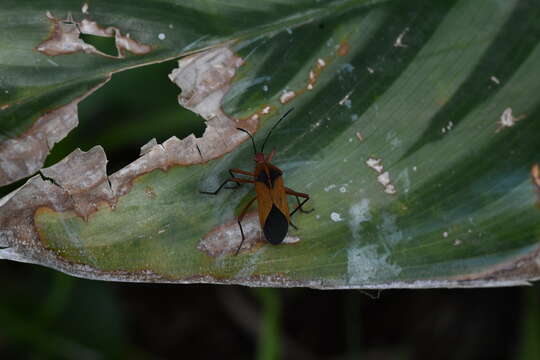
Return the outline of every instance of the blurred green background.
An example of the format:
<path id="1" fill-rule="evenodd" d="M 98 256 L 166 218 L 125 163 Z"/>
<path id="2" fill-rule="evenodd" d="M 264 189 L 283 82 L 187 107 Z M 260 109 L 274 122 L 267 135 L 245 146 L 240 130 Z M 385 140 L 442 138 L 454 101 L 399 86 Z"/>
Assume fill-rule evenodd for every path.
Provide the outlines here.
<path id="1" fill-rule="evenodd" d="M 253 289 L 232 286 L 131 284 L 98 282 L 73 278 L 39 266 L 2 261 L 0 267 L 3 280 L 0 302 L 0 359 L 11 359 L 253 359 L 540 359 L 540 287 L 454 290 L 397 290 L 378 292 L 346 291 L 320 291 L 304 289 Z M 135 159 L 141 146 L 155 136 L 159 143 L 173 135 L 182 138 L 193 132 L 199 137 L 204 130 L 204 122 L 194 114 L 178 106 L 176 98 L 180 90 L 165 77 L 177 64 L 173 61 L 116 74 L 108 84 L 79 105 L 80 126 L 53 149 L 45 165 L 51 165 L 78 147 L 85 151 L 98 144 L 104 147 L 109 159 L 108 174 L 112 173 Z M 1 189 L 4 194 L 22 183 Z"/>
<path id="2" fill-rule="evenodd" d="M 0 304 L 0 359 L 11 359 L 281 359 L 538 359 L 540 355 L 540 314 L 538 310 L 540 287 L 454 290 L 396 290 L 366 293 L 359 291 L 322 291 L 303 289 L 254 289 L 232 286 L 200 285 L 170 285 L 110 283 L 77 279 L 37 266 L 2 261 L 0 271 L 5 279 Z"/>

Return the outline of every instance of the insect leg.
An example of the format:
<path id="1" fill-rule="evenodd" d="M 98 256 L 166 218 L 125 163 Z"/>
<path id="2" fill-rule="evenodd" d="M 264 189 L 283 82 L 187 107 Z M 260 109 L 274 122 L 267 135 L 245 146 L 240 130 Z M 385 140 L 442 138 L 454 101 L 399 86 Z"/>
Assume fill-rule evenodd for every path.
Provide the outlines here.
<path id="1" fill-rule="evenodd" d="M 309 198 L 304 198 L 306 199 L 302 202 L 300 202 L 300 200 L 298 196 L 296 196 L 296 199 L 298 204 L 297 209 L 301 211 L 300 212 L 307 214 L 312 212 L 315 209 L 305 210 L 302 206 L 303 204 L 309 200 Z M 295 210 L 296 212 L 296 209 Z"/>
<path id="2" fill-rule="evenodd" d="M 297 192 L 291 189 L 286 187 L 285 190 L 287 195 L 295 196 L 297 201 L 298 205 L 291 213 L 290 216 L 291 216 L 298 210 L 299 210 L 303 213 L 310 213 L 315 209 L 308 210 L 304 210 L 302 207 L 310 198 L 308 194 L 302 193 Z M 300 201 L 300 197 L 304 198 L 305 200 L 301 202 Z"/>
<path id="3" fill-rule="evenodd" d="M 249 208 L 253 203 L 256 199 L 258 197 L 254 197 L 245 206 L 240 214 L 237 219 L 241 234 L 242 238 L 241 242 L 235 253 L 235 257 L 238 254 L 242 246 L 245 239 L 245 237 L 241 223 Z"/>
<path id="4" fill-rule="evenodd" d="M 269 162 L 271 162 L 273 157 L 275 156 L 276 152 L 276 151 L 277 150 L 273 149 L 267 158 L 267 162 L 271 163 Z"/>
<path id="5" fill-rule="evenodd" d="M 247 171 L 235 168 L 231 169 L 229 169 L 229 173 L 231 176 L 231 178 L 235 178 L 235 173 L 249 176 L 255 177 L 255 174 Z M 235 189 L 241 186 L 241 183 L 237 183 L 236 186 L 229 186 L 225 188 L 227 189 Z"/>
<path id="6" fill-rule="evenodd" d="M 228 171 L 232 174 L 230 175 L 234 177 L 233 173 L 241 174 L 253 177 L 255 177 L 255 175 L 254 173 L 239 169 L 235 168 L 233 168 Z"/>
<path id="7" fill-rule="evenodd" d="M 313 211 L 315 209 L 307 210 L 307 211 L 302 209 L 302 207 L 309 199 L 310 198 L 306 198 L 305 200 L 300 203 L 299 201 L 299 205 L 289 214 L 290 218 L 296 211 L 300 209 L 301 211 L 305 213 L 309 213 Z"/>
<path id="8" fill-rule="evenodd" d="M 226 184 L 229 182 L 244 183 L 255 183 L 255 181 L 253 180 L 243 179 L 232 177 L 234 178 L 227 179 L 219 186 L 217 190 L 213 192 L 203 191 L 198 191 L 203 194 L 216 195 L 224 186 Z"/>

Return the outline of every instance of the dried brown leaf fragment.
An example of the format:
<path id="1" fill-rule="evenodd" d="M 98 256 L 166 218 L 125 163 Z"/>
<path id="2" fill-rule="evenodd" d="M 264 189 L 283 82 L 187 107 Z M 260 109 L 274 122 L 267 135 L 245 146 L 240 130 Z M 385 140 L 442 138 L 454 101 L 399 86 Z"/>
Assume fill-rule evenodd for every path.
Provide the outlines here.
<path id="1" fill-rule="evenodd" d="M 61 19 L 54 17 L 50 10 L 45 13 L 52 25 L 51 36 L 37 46 L 36 50 L 46 55 L 51 56 L 65 55 L 80 52 L 91 54 L 95 54 L 110 58 L 123 59 L 126 51 L 136 55 L 148 54 L 152 49 L 151 46 L 132 39 L 129 33 L 124 35 L 118 28 L 113 26 L 105 27 L 100 26 L 96 21 L 90 20 L 87 16 L 89 15 L 87 9 L 83 12 L 84 18 L 80 21 L 75 21 L 72 15 L 69 13 L 65 19 Z M 80 38 L 81 34 L 91 35 L 110 38 L 114 37 L 117 51 L 117 55 L 113 56 L 100 51 Z"/>
<path id="2" fill-rule="evenodd" d="M 257 130 L 259 123 L 259 117 L 250 117 L 243 119 L 236 119 L 224 112 L 221 105 L 224 96 L 229 90 L 237 68 L 243 64 L 243 60 L 239 57 L 229 48 L 225 46 L 209 49 L 183 58 L 178 61 L 178 68 L 174 69 L 169 76 L 170 80 L 179 86 L 182 91 L 178 97 L 179 104 L 203 117 L 206 121 L 207 126 L 201 138 L 197 138 L 193 134 L 183 139 L 173 136 L 161 144 L 152 141 L 142 147 L 141 152 L 142 156 L 124 168 L 109 176 L 113 190 L 118 196 L 124 194 L 129 190 L 132 179 L 138 176 L 156 169 L 165 170 L 172 166 L 185 166 L 203 163 L 221 156 L 232 151 L 242 143 L 248 139 L 247 135 L 237 130 L 238 126 L 253 133 Z"/>
<path id="3" fill-rule="evenodd" d="M 52 146 L 66 136 L 74 128 L 78 125 L 77 107 L 78 99 L 64 106 L 49 112 L 39 118 L 30 129 L 18 137 L 6 140 L 0 143 L 0 186 L 6 185 L 32 174 L 39 170 L 42 166 Z"/>
<path id="4" fill-rule="evenodd" d="M 106 165 L 107 161 L 105 153 L 101 146 L 97 146 L 85 153 L 78 148 L 61 161 L 50 167 L 42 169 L 41 172 L 46 177 L 51 179 L 65 191 L 73 199 L 73 210 L 85 219 L 92 213 L 98 210 L 99 205 L 105 202 L 114 207 L 115 198 L 110 187 L 107 177 L 106 170 Z"/>

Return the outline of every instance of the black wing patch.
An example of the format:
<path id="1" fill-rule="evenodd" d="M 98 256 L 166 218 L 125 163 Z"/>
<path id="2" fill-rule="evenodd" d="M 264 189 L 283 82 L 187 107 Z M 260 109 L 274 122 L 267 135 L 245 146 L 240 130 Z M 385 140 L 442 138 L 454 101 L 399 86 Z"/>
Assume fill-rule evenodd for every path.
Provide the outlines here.
<path id="1" fill-rule="evenodd" d="M 270 184 L 270 187 L 273 188 L 275 180 L 281 176 L 282 176 L 282 172 L 273 168 L 269 168 L 270 177 L 270 181 L 268 181 L 268 177 L 265 171 L 261 171 L 258 176 L 256 180 L 265 184 Z"/>
<path id="2" fill-rule="evenodd" d="M 272 208 L 267 217 L 264 226 L 263 230 L 266 238 L 271 244 L 276 245 L 281 243 L 285 237 L 288 231 L 288 223 L 287 219 L 283 213 L 274 205 L 272 205 Z"/>

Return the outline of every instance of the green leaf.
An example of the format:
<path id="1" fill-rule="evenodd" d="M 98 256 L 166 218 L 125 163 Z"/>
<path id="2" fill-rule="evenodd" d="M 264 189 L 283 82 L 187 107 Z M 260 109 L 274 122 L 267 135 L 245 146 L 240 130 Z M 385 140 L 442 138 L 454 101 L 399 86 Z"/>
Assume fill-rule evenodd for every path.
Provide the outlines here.
<path id="1" fill-rule="evenodd" d="M 107 178 L 105 171 L 106 158 L 101 146 L 86 152 L 76 151 L 0 201 L 0 258 L 43 264 L 80 277 L 126 281 L 235 283 L 253 286 L 303 286 L 327 288 L 455 287 L 520 285 L 539 277 L 538 248 L 540 237 L 540 146 L 539 135 L 540 53 L 540 7 L 532 1 L 481 1 L 352 1 L 279 3 L 221 2 L 92 2 L 88 12 L 99 25 L 112 26 L 153 49 L 148 53 L 119 59 L 84 53 L 48 56 L 35 50 L 48 36 L 47 9 L 60 20 L 71 10 L 74 22 L 85 31 L 80 8 L 72 2 L 32 5 L 7 4 L 4 20 L 1 87 L 10 95 L 0 106 L 10 105 L 0 113 L 0 133 L 5 144 L 26 134 L 48 110 L 80 101 L 115 72 L 188 54 L 171 77 L 183 89 L 178 102 L 208 121 L 204 135 L 145 146 L 141 157 Z M 254 171 L 252 146 L 247 135 L 234 129 L 239 126 L 253 132 L 258 145 L 281 114 L 294 106 L 294 111 L 275 128 L 266 148 L 278 150 L 272 162 L 284 171 L 285 186 L 310 195 L 309 214 L 296 213 L 285 244 L 273 246 L 261 238 L 255 207 L 242 222 L 246 238 L 238 257 L 234 255 L 242 237 L 235 218 L 255 194 L 250 184 L 234 190 L 225 189 L 213 197 L 199 192 L 215 190 L 233 168 Z"/>

